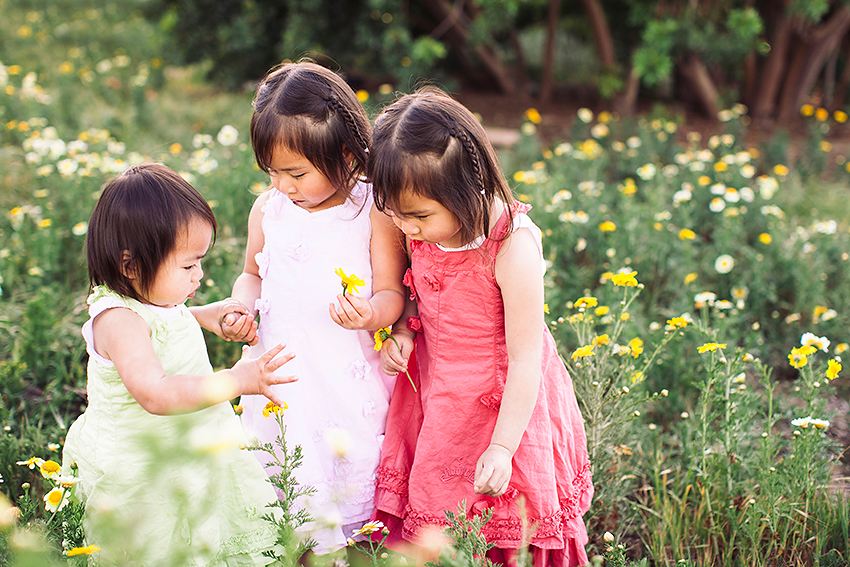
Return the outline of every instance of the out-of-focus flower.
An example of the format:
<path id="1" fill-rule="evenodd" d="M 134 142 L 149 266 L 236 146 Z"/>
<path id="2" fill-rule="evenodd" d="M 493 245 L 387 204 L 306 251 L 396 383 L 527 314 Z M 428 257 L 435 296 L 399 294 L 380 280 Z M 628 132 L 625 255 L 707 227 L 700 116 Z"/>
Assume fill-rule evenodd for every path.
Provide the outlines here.
<path id="1" fill-rule="evenodd" d="M 615 286 L 630 287 L 636 287 L 638 284 L 636 277 L 637 271 L 633 271 L 629 272 L 622 272 L 612 275 L 611 280 Z"/>
<path id="2" fill-rule="evenodd" d="M 725 349 L 728 344 L 724 343 L 708 342 L 698 347 L 698 352 L 701 354 L 707 352 L 714 352 L 719 349 Z"/>
<path id="3" fill-rule="evenodd" d="M 538 124 L 543 120 L 539 112 L 536 108 L 530 108 L 525 111 L 524 115 L 525 119 L 535 124 Z"/>
<path id="4" fill-rule="evenodd" d="M 696 236 L 695 232 L 686 228 L 680 229 L 680 231 L 678 236 L 680 240 L 695 240 Z"/>
<path id="5" fill-rule="evenodd" d="M 729 273 L 734 267 L 735 263 L 734 259 L 728 254 L 723 254 L 716 259 L 714 267 L 717 272 L 723 274 Z"/>
<path id="6" fill-rule="evenodd" d="M 595 345 L 590 344 L 578 348 L 572 353 L 571 358 L 575 361 L 580 358 L 583 358 L 594 354 L 593 350 Z"/>
<path id="7" fill-rule="evenodd" d="M 828 362 L 828 368 L 826 372 L 826 375 L 829 380 L 833 380 L 838 377 L 839 374 L 842 369 L 841 363 L 836 359 L 830 359 Z"/>
<path id="8" fill-rule="evenodd" d="M 586 308 L 593 307 L 597 306 L 598 302 L 597 298 L 588 296 L 582 297 L 577 300 L 574 305 L 575 308 Z"/>
<path id="9" fill-rule="evenodd" d="M 698 277 L 698 274 L 695 272 L 691 272 L 686 275 L 683 281 L 685 285 L 688 285 L 695 281 Z"/>
<path id="10" fill-rule="evenodd" d="M 70 557 L 74 556 L 83 555 L 90 555 L 93 553 L 101 550 L 101 548 L 93 544 L 85 547 L 75 547 L 68 550 L 65 554 Z"/>
<path id="11" fill-rule="evenodd" d="M 238 130 L 234 127 L 230 125 L 224 125 L 217 134 L 216 138 L 219 143 L 224 146 L 231 146 L 237 143 L 238 139 Z"/>
<path id="12" fill-rule="evenodd" d="M 643 341 L 639 338 L 634 338 L 629 341 L 628 345 L 631 355 L 635 358 L 639 357 L 644 351 L 643 345 L 644 345 Z"/>
<path id="13" fill-rule="evenodd" d="M 830 344 L 830 340 L 826 337 L 819 337 L 810 332 L 807 332 L 802 335 L 801 340 L 801 345 L 806 346 L 811 346 L 821 350 L 827 352 Z"/>

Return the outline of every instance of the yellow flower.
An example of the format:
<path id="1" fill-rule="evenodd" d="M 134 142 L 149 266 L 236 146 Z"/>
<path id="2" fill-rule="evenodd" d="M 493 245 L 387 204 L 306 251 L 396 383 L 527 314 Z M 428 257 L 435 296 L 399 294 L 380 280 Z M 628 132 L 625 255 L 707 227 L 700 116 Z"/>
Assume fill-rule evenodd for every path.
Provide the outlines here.
<path id="1" fill-rule="evenodd" d="M 244 406 L 235 404 L 233 406 L 234 413 L 237 415 L 241 415 L 244 411 Z"/>
<path id="2" fill-rule="evenodd" d="M 390 338 L 401 352 L 401 348 L 397 340 L 392 336 L 390 327 L 387 327 L 377 330 L 374 335 L 375 345 L 375 350 L 380 351 L 384 342 Z M 409 372 L 406 369 L 405 373 L 414 391 L 414 392 L 418 392 Z"/>
<path id="3" fill-rule="evenodd" d="M 836 122 L 841 123 L 845 123 L 848 119 L 848 115 L 845 111 L 838 110 L 834 112 L 833 116 Z"/>
<path id="4" fill-rule="evenodd" d="M 772 241 L 772 237 L 770 234 L 766 233 L 761 233 L 758 238 L 761 243 L 766 245 L 771 243 Z"/>
<path id="5" fill-rule="evenodd" d="M 47 218 L 49 219 L 43 219 L 41 220 L 37 223 L 39 228 L 46 228 L 51 226 L 52 224 L 52 219 Z"/>
<path id="6" fill-rule="evenodd" d="M 365 90 L 361 89 L 356 92 L 357 99 L 362 103 L 366 102 L 369 98 L 369 93 Z"/>
<path id="7" fill-rule="evenodd" d="M 268 417 L 273 414 L 281 414 L 282 410 L 288 409 L 288 405 L 284 402 L 284 404 L 282 407 L 277 405 L 273 402 L 269 401 L 263 409 L 262 412 L 263 417 Z"/>
<path id="8" fill-rule="evenodd" d="M 57 475 L 61 472 L 61 466 L 56 462 L 52 460 L 47 460 L 41 464 L 39 468 L 41 473 L 44 478 L 49 478 L 53 477 Z"/>
<path id="9" fill-rule="evenodd" d="M 611 279 L 615 286 L 630 287 L 637 287 L 637 282 L 635 278 L 637 271 L 633 271 L 631 272 L 623 272 L 615 274 Z"/>
<path id="10" fill-rule="evenodd" d="M 545 314 L 550 314 L 550 310 L 548 304 L 549 303 L 544 303 L 543 308 Z"/>
<path id="11" fill-rule="evenodd" d="M 391 329 L 388 327 L 377 330 L 374 334 L 374 338 L 375 342 L 374 349 L 379 352 L 382 348 L 383 342 L 388 339 L 391 335 Z"/>
<path id="12" fill-rule="evenodd" d="M 176 142 L 172 143 L 169 147 L 169 151 L 172 155 L 177 156 L 180 152 L 182 149 L 182 145 Z"/>
<path id="13" fill-rule="evenodd" d="M 601 317 L 609 313 L 610 308 L 607 306 L 599 306 L 594 310 L 594 314 L 599 317 Z"/>
<path id="14" fill-rule="evenodd" d="M 574 304 L 575 308 L 592 307 L 597 306 L 598 302 L 596 298 L 587 296 L 578 299 Z"/>
<path id="15" fill-rule="evenodd" d="M 17 465 L 28 466 L 28 468 L 33 469 L 36 467 L 40 467 L 45 462 L 43 459 L 36 457 L 31 457 L 30 459 L 23 461 L 17 461 L 16 463 Z"/>
<path id="16" fill-rule="evenodd" d="M 807 365 L 807 356 L 798 349 L 794 348 L 788 356 L 789 364 L 793 367 L 799 369 Z"/>
<path id="17" fill-rule="evenodd" d="M 819 143 L 819 146 L 822 152 L 829 153 L 832 149 L 832 144 L 829 142 L 824 140 Z"/>
<path id="18" fill-rule="evenodd" d="M 603 111 L 598 114 L 597 118 L 598 122 L 605 124 L 609 123 L 613 118 L 613 115 L 608 111 Z"/>
<path id="19" fill-rule="evenodd" d="M 645 378 L 645 376 L 643 372 L 638 370 L 632 373 L 631 377 L 631 381 L 633 384 L 637 384 L 642 382 Z"/>
<path id="20" fill-rule="evenodd" d="M 595 337 L 594 342 L 596 346 L 600 346 L 602 345 L 609 344 L 609 336 L 606 334 L 604 334 L 599 336 Z"/>
<path id="21" fill-rule="evenodd" d="M 686 228 L 682 228 L 679 233 L 679 239 L 684 240 L 694 240 L 696 236 L 695 232 Z"/>
<path id="22" fill-rule="evenodd" d="M 346 275 L 344 271 L 340 268 L 334 271 L 342 280 L 343 294 L 347 293 L 350 287 L 351 293 L 359 293 L 357 286 L 364 286 L 365 282 L 352 273 L 351 275 Z"/>
<path id="23" fill-rule="evenodd" d="M 616 224 L 611 221 L 605 221 L 599 225 L 599 229 L 603 232 L 612 232 L 616 230 Z"/>
<path id="24" fill-rule="evenodd" d="M 801 115 L 808 117 L 812 116 L 814 113 L 814 109 L 813 105 L 809 104 L 803 104 L 800 109 Z"/>
<path id="25" fill-rule="evenodd" d="M 835 348 L 835 354 L 839 355 L 849 350 L 850 350 L 850 345 L 847 344 L 849 343 L 839 343 Z"/>
<path id="26" fill-rule="evenodd" d="M 67 75 L 73 73 L 74 69 L 74 64 L 68 61 L 65 61 L 59 65 L 59 69 L 60 73 Z"/>
<path id="27" fill-rule="evenodd" d="M 45 510 L 49 512 L 55 512 L 64 508 L 68 501 L 65 497 L 65 491 L 59 488 L 54 488 L 44 496 Z"/>
<path id="28" fill-rule="evenodd" d="M 623 321 L 628 321 L 630 318 L 630 313 L 626 312 L 623 312 L 620 316 L 620 320 Z"/>
<path id="29" fill-rule="evenodd" d="M 720 172 L 725 171 L 728 169 L 728 165 L 724 162 L 720 161 L 721 162 L 716 162 L 713 167 L 716 172 Z"/>
<path id="30" fill-rule="evenodd" d="M 687 274 L 684 279 L 684 285 L 688 285 L 693 282 L 698 278 L 698 274 L 694 272 Z"/>
<path id="31" fill-rule="evenodd" d="M 643 341 L 639 338 L 634 338 L 629 341 L 628 345 L 631 353 L 634 358 L 636 358 L 642 354 L 644 350 L 643 345 L 644 345 Z"/>
<path id="32" fill-rule="evenodd" d="M 829 112 L 824 108 L 819 108 L 815 111 L 814 115 L 817 120 L 822 122 L 828 119 L 829 116 Z"/>
<path id="33" fill-rule="evenodd" d="M 527 120 L 535 124 L 539 124 L 542 119 L 540 114 L 536 108 L 530 108 L 525 111 L 524 116 Z"/>
<path id="34" fill-rule="evenodd" d="M 811 355 L 817 352 L 817 347 L 811 344 L 807 344 L 802 346 L 792 349 L 792 352 L 796 351 L 796 352 L 801 354 L 807 356 Z"/>
<path id="35" fill-rule="evenodd" d="M 93 553 L 101 550 L 101 548 L 93 544 L 85 547 L 76 547 L 71 549 L 66 552 L 66 555 L 70 557 L 80 555 L 90 555 Z"/>
<path id="36" fill-rule="evenodd" d="M 384 528 L 384 524 L 378 520 L 373 520 L 363 525 L 360 529 L 354 530 L 352 534 L 353 536 L 362 535 L 368 535 L 378 531 Z"/>
<path id="37" fill-rule="evenodd" d="M 684 328 L 688 326 L 689 322 L 684 316 L 678 316 L 667 320 L 667 325 L 673 329 L 677 329 Z"/>
<path id="38" fill-rule="evenodd" d="M 775 174 L 779 176 L 784 176 L 788 175 L 789 171 L 788 167 L 782 164 L 776 164 L 773 169 Z"/>
<path id="39" fill-rule="evenodd" d="M 827 378 L 830 380 L 837 378 L 839 373 L 842 369 L 842 366 L 839 360 L 833 359 L 828 360 L 828 368 L 826 374 Z"/>
<path id="40" fill-rule="evenodd" d="M 574 361 L 578 359 L 593 355 L 594 345 L 591 344 L 580 347 L 573 352 L 571 356 Z"/>
<path id="41" fill-rule="evenodd" d="M 706 186 L 710 184 L 711 182 L 711 178 L 705 175 L 703 175 L 699 177 L 697 181 L 698 185 L 702 186 Z"/>
<path id="42" fill-rule="evenodd" d="M 813 311 L 813 317 L 815 320 L 819 319 L 821 315 L 822 315 L 828 311 L 828 308 L 825 306 L 816 305 Z"/>
<path id="43" fill-rule="evenodd" d="M 727 345 L 726 343 L 721 343 L 723 344 L 713 342 L 709 342 L 702 345 L 698 347 L 698 351 L 700 354 L 704 353 L 708 351 L 713 352 L 719 349 L 725 349 Z"/>

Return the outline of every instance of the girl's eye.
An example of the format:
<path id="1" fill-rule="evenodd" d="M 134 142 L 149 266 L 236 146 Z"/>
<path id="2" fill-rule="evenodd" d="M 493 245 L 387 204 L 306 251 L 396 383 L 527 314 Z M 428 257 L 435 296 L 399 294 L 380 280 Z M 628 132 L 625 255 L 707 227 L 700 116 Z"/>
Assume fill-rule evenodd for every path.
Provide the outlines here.
<path id="1" fill-rule="evenodd" d="M 414 217 L 416 218 L 416 219 L 421 221 L 426 219 L 429 217 L 426 215 L 418 215 Z"/>
<path id="2" fill-rule="evenodd" d="M 305 173 L 302 173 L 298 174 L 294 174 L 291 176 L 295 179 L 302 179 L 300 178 L 304 177 Z"/>

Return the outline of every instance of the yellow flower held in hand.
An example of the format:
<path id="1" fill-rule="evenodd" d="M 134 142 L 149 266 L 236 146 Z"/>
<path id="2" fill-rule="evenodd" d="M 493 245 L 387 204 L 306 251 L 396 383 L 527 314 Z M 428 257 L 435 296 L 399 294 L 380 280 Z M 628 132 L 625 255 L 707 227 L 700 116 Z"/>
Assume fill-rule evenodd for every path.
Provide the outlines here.
<path id="1" fill-rule="evenodd" d="M 348 293 L 350 288 L 351 293 L 359 293 L 357 286 L 364 286 L 365 282 L 352 273 L 351 275 L 346 275 L 344 271 L 340 268 L 334 271 L 341 279 L 343 290 L 343 294 Z"/>
<path id="2" fill-rule="evenodd" d="M 375 344 L 374 349 L 379 352 L 382 348 L 383 344 L 386 340 L 391 339 L 395 344 L 399 351 L 401 351 L 399 343 L 391 334 L 391 329 L 388 327 L 377 330 L 374 335 Z M 408 370 L 404 370 L 414 391 L 417 392 L 417 389 Z"/>

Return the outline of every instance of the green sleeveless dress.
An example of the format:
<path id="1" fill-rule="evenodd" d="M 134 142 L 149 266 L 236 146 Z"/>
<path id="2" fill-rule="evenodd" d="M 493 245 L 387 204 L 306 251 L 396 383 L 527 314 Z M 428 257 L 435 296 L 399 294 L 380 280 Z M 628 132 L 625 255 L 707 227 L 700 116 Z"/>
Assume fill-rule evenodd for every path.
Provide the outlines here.
<path id="1" fill-rule="evenodd" d="M 280 511 L 265 507 L 277 498 L 265 472 L 252 453 L 243 449 L 248 442 L 238 418 L 228 402 L 184 415 L 156 416 L 145 411 L 127 391 L 113 364 L 96 353 L 91 345 L 91 322 L 107 308 L 126 307 L 139 315 L 149 324 L 153 347 L 167 375 L 212 373 L 201 327 L 184 305 L 169 309 L 152 307 L 117 294 L 99 285 L 88 298 L 90 319 L 82 331 L 88 342 L 88 409 L 70 426 L 64 447 L 63 468 L 66 473 L 75 467 L 79 481 L 74 490 L 86 507 L 85 526 L 87 543 L 103 548 L 91 556 L 90 564 L 131 566 L 240 566 L 267 565 L 271 560 L 261 554 L 275 545 L 276 528 L 262 516 Z"/>

